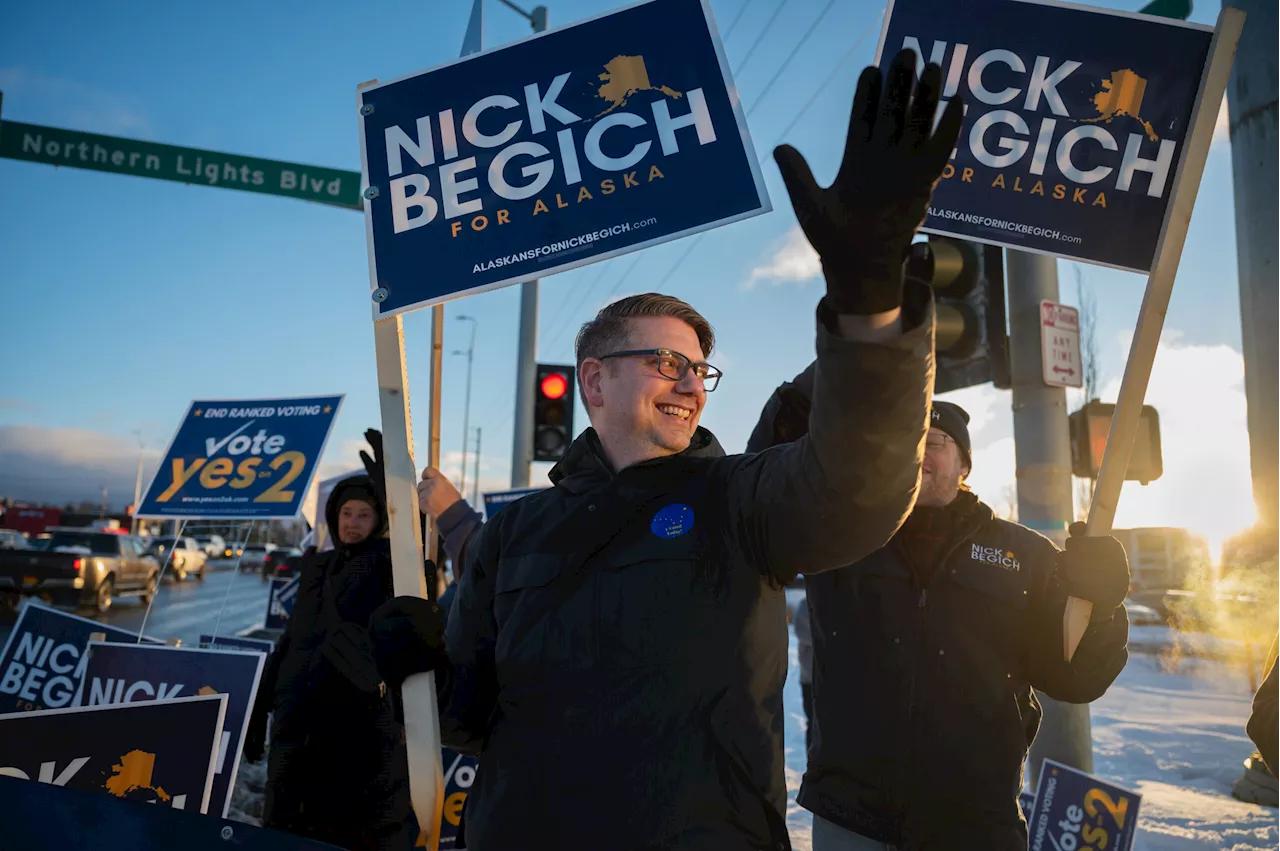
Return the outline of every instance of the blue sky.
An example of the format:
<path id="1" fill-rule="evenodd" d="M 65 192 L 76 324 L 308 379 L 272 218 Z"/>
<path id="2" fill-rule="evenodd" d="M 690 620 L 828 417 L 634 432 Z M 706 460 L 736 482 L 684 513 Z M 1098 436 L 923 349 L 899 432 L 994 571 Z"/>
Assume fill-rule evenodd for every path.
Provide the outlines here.
<path id="1" fill-rule="evenodd" d="M 0 330 L 0 471 L 0 493 L 23 498 L 49 489 L 93 495 L 107 482 L 115 505 L 130 499 L 140 429 L 152 464 L 191 399 L 346 393 L 347 399 L 325 460 L 327 472 L 354 467 L 363 429 L 379 425 L 363 221 L 355 212 L 277 197 L 0 160 L 0 289 L 5 294 Z M 0 87 L 6 119 L 340 168 L 359 170 L 354 93 L 358 82 L 410 73 L 457 57 L 471 0 L 219 4 L 131 3 L 129 12 L 95 3 L 50 4 L 16 0 L 0 10 Z M 731 451 L 741 449 L 765 397 L 812 358 L 812 310 L 823 286 L 794 244 L 794 218 L 772 162 L 764 169 L 775 212 L 710 233 L 670 274 L 687 240 L 543 280 L 538 359 L 571 363 L 575 328 L 611 297 L 658 288 L 689 300 L 710 318 L 720 335 L 714 362 L 727 373 L 702 420 Z M 1142 491 L 1127 485 L 1118 522 L 1200 526 L 1214 538 L 1252 522 L 1239 361 L 1240 340 L 1229 142 L 1221 135 L 1209 157 L 1148 401 L 1163 409 L 1166 478 Z M 764 153 L 863 32 L 860 46 L 789 134 L 824 183 L 835 169 L 857 73 L 873 57 L 882 5 L 864 0 L 790 0 L 767 30 L 780 0 L 714 0 L 714 8 L 727 48 L 758 151 Z M 448 353 L 467 344 L 463 313 L 479 319 L 470 423 L 483 428 L 482 483 L 493 488 L 508 481 L 518 287 L 449 304 L 446 314 L 443 443 L 447 470 L 461 450 L 466 359 Z M 1137 275 L 1061 262 L 1062 301 L 1076 303 L 1076 275 L 1096 296 L 1103 385 L 1117 384 L 1145 281 Z M 1007 501 L 1013 466 L 1008 394 L 982 387 L 959 395 L 975 412 L 975 487 L 993 506 Z M 418 437 L 425 436 L 430 314 L 424 310 L 404 319 Z M 524 20 L 492 0 L 486 6 L 485 46 L 516 40 L 529 31 Z M 614 0 L 551 0 L 552 26 L 609 10 Z M 1204 488 L 1205 471 L 1221 490 L 1214 520 L 1188 505 L 1190 488 Z M 820 14 L 823 21 L 763 100 L 757 97 Z M 1219 442 L 1206 455 L 1194 434 L 1210 414 Z M 1212 24 L 1218 4 L 1203 2 L 1192 19 Z"/>

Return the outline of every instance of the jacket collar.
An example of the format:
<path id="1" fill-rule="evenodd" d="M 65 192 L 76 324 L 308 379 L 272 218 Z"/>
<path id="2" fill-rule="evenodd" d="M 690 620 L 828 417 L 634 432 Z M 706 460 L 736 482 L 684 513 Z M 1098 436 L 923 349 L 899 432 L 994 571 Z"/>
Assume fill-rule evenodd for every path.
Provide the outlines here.
<path id="1" fill-rule="evenodd" d="M 595 429 L 588 427 L 571 445 L 565 455 L 551 470 L 549 477 L 553 484 L 575 494 L 581 493 L 618 477 L 608 460 Z M 629 474 L 632 470 L 658 470 L 675 472 L 688 466 L 688 462 L 699 459 L 723 457 L 726 453 L 713 434 L 702 426 L 697 428 L 688 448 L 678 454 L 644 461 L 622 471 Z"/>

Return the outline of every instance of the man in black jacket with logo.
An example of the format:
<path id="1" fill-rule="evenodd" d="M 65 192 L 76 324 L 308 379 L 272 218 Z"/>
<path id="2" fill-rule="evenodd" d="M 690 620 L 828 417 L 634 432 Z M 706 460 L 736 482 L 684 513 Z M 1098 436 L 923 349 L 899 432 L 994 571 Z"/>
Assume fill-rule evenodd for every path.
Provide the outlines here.
<path id="1" fill-rule="evenodd" d="M 786 850 L 782 688 L 788 663 L 784 588 L 798 573 L 831 569 L 868 554 L 890 538 L 914 502 L 932 382 L 932 305 L 924 288 L 903 288 L 902 260 L 958 133 L 961 109 L 953 99 L 934 131 L 941 72 L 932 64 L 915 85 L 915 53 L 905 51 L 894 62 L 882 93 L 880 72 L 868 68 L 859 82 L 844 160 L 831 187 L 820 190 L 799 153 L 785 146 L 775 153 L 801 226 L 822 259 L 828 292 L 816 311 L 817 368 L 811 436 L 769 453 L 729 456 L 697 421 L 720 373 L 707 363 L 714 339 L 708 321 L 679 299 L 651 293 L 615 301 L 582 328 L 576 344 L 580 390 L 592 423 L 552 471 L 553 487 L 506 506 L 472 541 L 443 641 L 440 613 L 420 599 L 396 598 L 370 624 L 379 665 L 392 686 L 410 673 L 434 667 L 442 685 L 441 730 L 445 745 L 481 756 L 464 817 L 468 848 L 478 851 L 541 849 L 733 851 Z"/>
<path id="2" fill-rule="evenodd" d="M 999 519 L 962 484 L 972 465 L 967 412 L 950 402 L 933 401 L 919 496 L 912 514 L 888 545 L 846 568 L 806 578 L 814 648 L 814 737 L 798 802 L 814 813 L 813 851 L 970 851 L 1026 851 L 1028 834 L 1017 801 L 1022 785 L 1022 766 L 1042 716 L 1033 688 L 1065 702 L 1086 703 L 1100 697 L 1127 663 L 1128 619 L 1122 604 L 1130 582 L 1126 554 L 1116 538 L 1069 538 L 1065 553 L 1033 530 Z M 813 378 L 812 367 L 772 396 L 748 446 L 755 451 L 796 438 L 807 429 Z M 1064 662 L 1062 620 L 1068 595 L 1094 602 L 1091 624 L 1071 663 Z"/>

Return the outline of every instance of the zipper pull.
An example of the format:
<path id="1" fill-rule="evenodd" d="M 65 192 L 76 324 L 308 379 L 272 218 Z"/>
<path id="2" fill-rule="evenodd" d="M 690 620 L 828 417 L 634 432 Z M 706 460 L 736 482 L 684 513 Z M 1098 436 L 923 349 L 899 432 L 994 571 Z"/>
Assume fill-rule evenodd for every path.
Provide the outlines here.
<path id="1" fill-rule="evenodd" d="M 922 609 L 926 607 L 927 597 L 927 588 L 923 588 L 925 589 L 921 589 L 921 593 L 918 602 L 918 608 Z"/>

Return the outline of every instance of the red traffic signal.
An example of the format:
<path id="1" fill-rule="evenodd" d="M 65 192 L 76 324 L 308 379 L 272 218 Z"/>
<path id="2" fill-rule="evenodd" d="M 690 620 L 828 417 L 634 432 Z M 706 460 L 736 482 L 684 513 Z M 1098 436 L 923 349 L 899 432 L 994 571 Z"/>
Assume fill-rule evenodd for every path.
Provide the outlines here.
<path id="1" fill-rule="evenodd" d="M 555 462 L 560 460 L 571 443 L 573 435 L 573 425 L 574 399 L 571 391 L 574 383 L 575 367 L 567 365 L 536 364 L 536 382 L 537 394 L 534 407 L 534 432 L 529 437 L 533 445 L 533 460 Z"/>
<path id="2" fill-rule="evenodd" d="M 568 381 L 565 375 L 557 372 L 553 372 L 543 376 L 540 383 L 540 391 L 545 398 L 556 400 L 564 396 L 568 390 Z"/>

